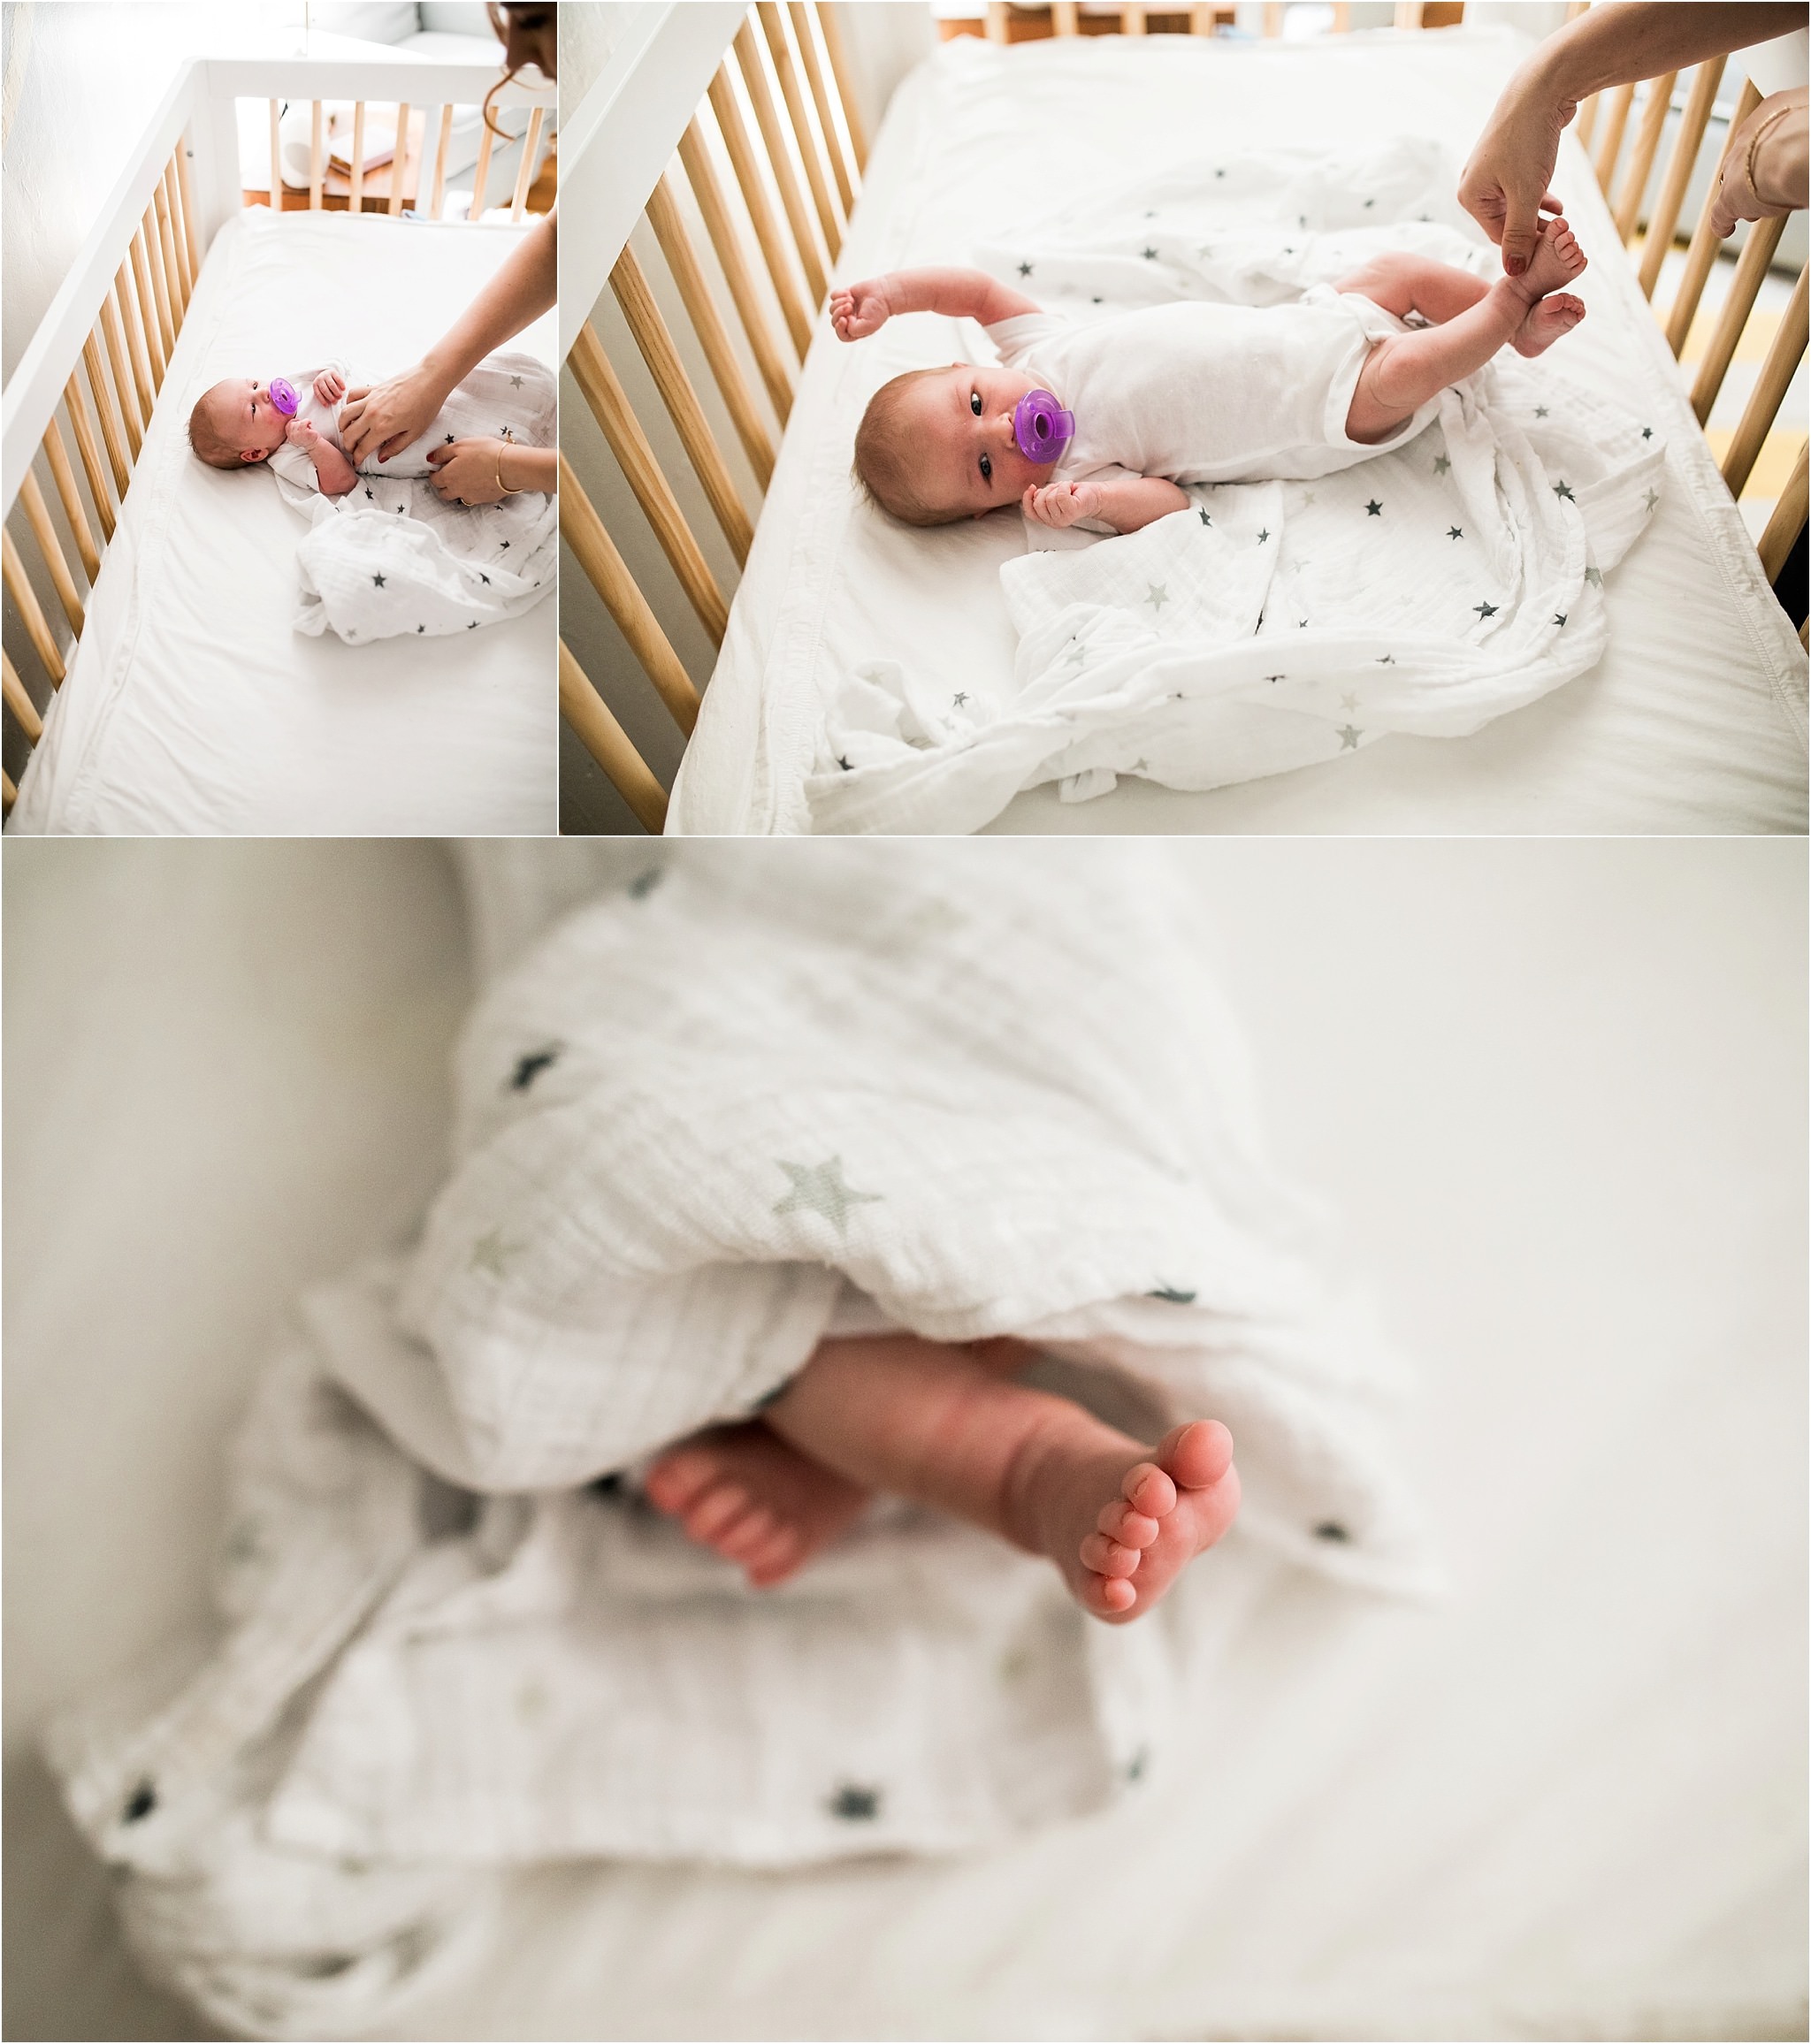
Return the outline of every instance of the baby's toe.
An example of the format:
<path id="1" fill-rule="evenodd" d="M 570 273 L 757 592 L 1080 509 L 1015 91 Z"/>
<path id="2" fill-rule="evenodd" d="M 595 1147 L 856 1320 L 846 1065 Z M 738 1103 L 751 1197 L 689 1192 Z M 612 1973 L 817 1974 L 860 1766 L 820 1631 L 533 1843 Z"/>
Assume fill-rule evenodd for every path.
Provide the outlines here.
<path id="1" fill-rule="evenodd" d="M 1159 1521 L 1136 1511 L 1124 1498 L 1117 1498 L 1103 1508 L 1097 1521 L 1097 1531 L 1124 1545 L 1141 1550 L 1148 1548 L 1155 1543 L 1160 1531 Z"/>
<path id="2" fill-rule="evenodd" d="M 1173 1510 L 1176 1501 L 1176 1486 L 1168 1474 L 1153 1462 L 1146 1461 L 1134 1465 L 1122 1481 L 1121 1494 L 1135 1511 L 1150 1519 L 1161 1519 Z"/>
<path id="3" fill-rule="evenodd" d="M 1178 1485 L 1187 1488 L 1204 1488 L 1219 1481 L 1232 1463 L 1234 1445 L 1229 1430 L 1217 1420 L 1189 1422 L 1172 1430 L 1159 1445 L 1157 1458 Z"/>
<path id="4" fill-rule="evenodd" d="M 1092 1573 L 1107 1577 L 1124 1577 L 1135 1572 L 1142 1558 L 1138 1550 L 1122 1544 L 1098 1532 L 1087 1536 L 1081 1544 L 1078 1556 L 1083 1566 Z"/>
<path id="5" fill-rule="evenodd" d="M 1123 1578 L 1112 1578 L 1095 1575 L 1089 1578 L 1084 1600 L 1089 1608 L 1103 1615 L 1118 1615 L 1129 1610 L 1136 1601 L 1137 1592 L 1130 1582 Z"/>
<path id="6" fill-rule="evenodd" d="M 684 1522 L 687 1533 L 696 1540 L 710 1542 L 720 1537 L 750 1504 L 749 1495 L 740 1485 L 725 1482 L 715 1484 L 697 1499 L 686 1514 Z"/>

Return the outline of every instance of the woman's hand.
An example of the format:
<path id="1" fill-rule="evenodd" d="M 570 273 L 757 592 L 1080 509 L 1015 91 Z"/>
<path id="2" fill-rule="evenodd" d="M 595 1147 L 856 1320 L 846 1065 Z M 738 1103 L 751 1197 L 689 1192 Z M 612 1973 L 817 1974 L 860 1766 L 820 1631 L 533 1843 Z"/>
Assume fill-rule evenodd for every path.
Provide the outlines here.
<path id="1" fill-rule="evenodd" d="M 885 324 L 894 310 L 889 301 L 886 278 L 864 280 L 832 292 L 828 307 L 834 332 L 844 342 L 867 337 Z"/>
<path id="2" fill-rule="evenodd" d="M 518 448 L 514 443 L 497 438 L 464 438 L 429 451 L 428 459 L 437 470 L 433 486 L 443 501 L 476 506 L 493 504 L 524 489 L 541 486 L 528 475 L 516 473 L 518 467 L 527 469 L 549 451 Z"/>
<path id="3" fill-rule="evenodd" d="M 355 387 L 348 393 L 339 416 L 340 433 L 348 454 L 355 465 L 373 454 L 380 461 L 388 460 L 426 431 L 451 393 L 424 364 L 420 364 L 377 385 Z"/>
<path id="4" fill-rule="evenodd" d="M 314 379 L 313 387 L 316 397 L 324 405 L 336 404 L 344 396 L 346 390 L 345 379 L 336 371 L 331 369 L 325 369 Z"/>
<path id="5" fill-rule="evenodd" d="M 1562 203 L 1548 187 L 1557 157 L 1560 134 L 1577 112 L 1576 102 L 1552 98 L 1518 78 L 1505 91 L 1466 165 L 1456 194 L 1460 203 L 1501 248 L 1505 274 L 1521 276 L 1533 257 L 1541 213 L 1560 214 Z"/>
<path id="6" fill-rule="evenodd" d="M 1711 230 L 1720 239 L 1728 238 L 1738 222 L 1780 216 L 1807 203 L 1807 89 L 1802 87 L 1764 98 L 1732 134 L 1719 169 L 1717 194 L 1710 218 Z"/>

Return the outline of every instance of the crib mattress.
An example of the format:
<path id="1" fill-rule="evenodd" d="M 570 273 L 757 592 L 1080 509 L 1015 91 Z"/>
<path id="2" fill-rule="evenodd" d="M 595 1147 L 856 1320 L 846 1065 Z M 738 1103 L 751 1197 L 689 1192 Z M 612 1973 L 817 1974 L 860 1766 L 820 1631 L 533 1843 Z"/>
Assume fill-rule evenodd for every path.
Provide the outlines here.
<path id="1" fill-rule="evenodd" d="M 1021 794 L 989 828 L 1001 831 L 1801 832 L 1807 820 L 1806 664 L 1692 415 L 1682 378 L 1624 257 L 1586 160 L 1569 134 L 1555 181 L 1593 262 L 1579 286 L 1590 316 L 1564 345 L 1568 373 L 1616 403 L 1637 392 L 1668 442 L 1667 488 L 1651 527 L 1608 581 L 1611 650 L 1593 672 L 1462 741 L 1395 736 L 1327 764 L 1193 795 L 1128 776 L 1104 798 L 1066 805 L 1051 784 Z M 967 38 L 947 44 L 895 94 L 837 271 L 846 279 L 917 263 L 961 261 L 974 245 L 1102 189 L 1224 149 L 1373 143 L 1390 133 L 1433 136 L 1459 166 L 1527 42 L 1507 28 L 1246 45 L 1174 36 L 1061 40 L 1003 49 Z M 1008 693 L 1015 642 L 997 579 L 1000 564 L 1025 549 L 1021 522 L 1006 515 L 930 535 L 881 532 L 852 517 L 844 481 L 867 385 L 854 356 L 820 324 L 717 667 L 673 793 L 671 831 L 790 833 L 810 828 L 803 788 L 818 753 L 823 705 L 840 677 L 867 660 L 895 658 Z M 977 329 L 920 317 L 925 364 L 985 354 Z"/>
<path id="2" fill-rule="evenodd" d="M 308 528 L 265 476 L 225 477 L 201 467 L 186 444 L 187 415 L 200 391 L 226 374 L 270 374 L 339 357 L 376 374 L 407 366 L 445 331 L 516 244 L 517 229 L 270 214 L 260 209 L 235 216 L 210 248 L 69 675 L 52 705 L 8 828 L 17 832 L 97 834 L 481 834 L 549 831 L 555 828 L 554 603 L 481 631 L 356 647 L 295 632 L 296 545 Z M 553 362 L 551 314 L 514 344 Z"/>

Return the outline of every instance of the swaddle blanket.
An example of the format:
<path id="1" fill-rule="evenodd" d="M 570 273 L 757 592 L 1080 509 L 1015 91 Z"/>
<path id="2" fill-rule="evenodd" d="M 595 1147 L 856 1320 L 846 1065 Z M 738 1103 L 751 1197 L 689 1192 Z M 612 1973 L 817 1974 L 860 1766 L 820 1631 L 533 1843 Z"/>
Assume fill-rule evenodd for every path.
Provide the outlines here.
<path id="1" fill-rule="evenodd" d="M 1396 1370 L 1323 1257 L 1320 1223 L 1265 1164 L 1243 1051 L 1207 967 L 1187 892 L 1147 847 L 1005 847 L 982 869 L 944 847 L 847 843 L 829 857 L 751 860 L 736 846 L 676 845 L 559 925 L 480 1002 L 460 1050 L 455 1160 L 416 1243 L 307 1297 L 239 1442 L 221 1592 L 229 1630 L 210 1663 L 164 1704 L 65 1724 L 56 1746 L 72 1806 L 102 1852 L 124 1865 L 134 1932 L 190 1993 L 242 2028 L 315 2035 L 355 2025 L 422 1969 L 451 1964 L 478 1933 L 499 1865 L 587 1854 L 794 1865 L 848 1853 L 973 1848 L 1135 1791 L 1180 1710 L 1188 1599 L 1119 1629 L 1084 1618 L 1049 1565 L 925 1513 L 883 1504 L 799 1577 L 765 1594 L 642 1505 L 621 1473 L 677 1435 L 754 1411 L 829 1331 L 906 1326 L 950 1340 L 1016 1331 L 1045 1350 L 1057 1382 L 1127 1413 L 1145 1438 L 1181 1415 L 1220 1415 L 1236 1437 L 1247 1502 L 1234 1536 L 1357 1586 L 1418 1592 L 1432 1581 L 1425 1546 L 1384 1443 Z"/>
<path id="2" fill-rule="evenodd" d="M 488 507 L 445 503 L 434 490 L 429 450 L 465 437 L 497 438 L 539 447 L 556 444 L 557 388 L 550 370 L 531 355 L 506 354 L 488 357 L 455 390 L 426 433 L 386 462 L 367 460 L 353 491 L 337 500 L 278 474 L 285 499 L 309 517 L 311 529 L 298 547 L 299 584 L 294 629 L 317 636 L 331 630 L 352 644 L 397 636 L 434 636 L 477 629 L 529 611 L 557 585 L 556 500 L 545 492 L 524 490 Z"/>
<path id="3" fill-rule="evenodd" d="M 877 658 L 849 675 L 828 708 L 823 762 L 807 786 L 814 828 L 827 832 L 976 829 L 1023 788 L 1058 779 L 1071 800 L 1107 791 L 1125 772 L 1192 790 L 1352 752 L 1391 731 L 1461 736 L 1591 668 L 1606 644 L 1602 574 L 1618 561 L 1659 503 L 1664 445 L 1651 426 L 1569 382 L 1552 353 L 1530 363 L 1506 351 L 1440 400 L 1438 422 L 1402 447 L 1312 483 L 1254 482 L 1190 488 L 1190 507 L 1129 536 L 1097 538 L 1027 525 L 1030 552 L 1001 569 L 1004 599 L 1020 639 L 1010 691 Z M 1133 187 L 980 258 L 1071 317 L 1192 295 L 1269 306 L 1328 285 L 1385 247 L 1403 247 L 1487 275 L 1497 258 L 1446 223 L 1456 175 L 1434 144 L 1401 141 L 1355 159 L 1280 155 L 1215 161 Z"/>

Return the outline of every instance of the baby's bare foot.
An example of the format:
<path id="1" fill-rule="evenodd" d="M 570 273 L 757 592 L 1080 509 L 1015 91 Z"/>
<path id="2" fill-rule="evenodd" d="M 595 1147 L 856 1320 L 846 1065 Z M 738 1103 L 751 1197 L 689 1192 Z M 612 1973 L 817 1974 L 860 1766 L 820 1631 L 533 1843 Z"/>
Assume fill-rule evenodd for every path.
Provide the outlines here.
<path id="1" fill-rule="evenodd" d="M 1511 339 L 1512 347 L 1525 357 L 1538 356 L 1582 320 L 1586 311 L 1582 301 L 1569 292 L 1555 292 L 1535 301 Z"/>
<path id="2" fill-rule="evenodd" d="M 1076 1600 L 1090 1613 L 1110 1623 L 1122 1623 L 1151 1609 L 1190 1560 L 1219 1539 L 1236 1515 L 1241 1494 L 1229 1431 L 1217 1421 L 1196 1421 L 1173 1428 L 1149 1457 L 1127 1463 L 1122 1454 L 1095 1453 L 1068 1457 L 1058 1450 L 1034 1462 L 1028 1470 L 1028 1525 L 1036 1530 L 1035 1544 L 1058 1565 Z"/>
<path id="3" fill-rule="evenodd" d="M 1541 222 L 1534 252 L 1524 274 L 1513 281 L 1518 294 L 1531 302 L 1574 281 L 1587 268 L 1587 259 L 1565 218 L 1557 216 Z"/>
<path id="4" fill-rule="evenodd" d="M 797 1451 L 759 1420 L 704 1430 L 664 1452 L 651 1467 L 643 1487 L 656 1508 L 678 1520 L 688 1537 L 740 1565 L 755 1587 L 771 1587 L 795 1573 L 855 1519 L 869 1501 L 870 1493 Z"/>

